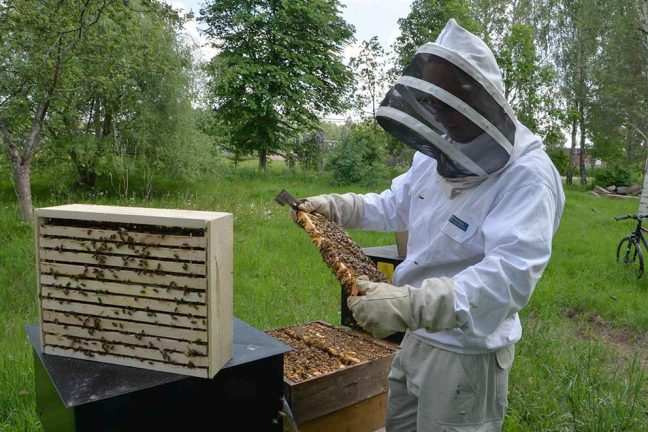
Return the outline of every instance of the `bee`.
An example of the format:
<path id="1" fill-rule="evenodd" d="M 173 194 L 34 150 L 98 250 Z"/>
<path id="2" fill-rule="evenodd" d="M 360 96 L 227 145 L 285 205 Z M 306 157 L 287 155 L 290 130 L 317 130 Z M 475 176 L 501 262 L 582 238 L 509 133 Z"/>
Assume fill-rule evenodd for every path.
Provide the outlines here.
<path id="1" fill-rule="evenodd" d="M 196 357 L 201 355 L 200 352 L 197 351 L 191 348 L 189 348 L 187 352 L 187 356 L 192 357 Z"/>

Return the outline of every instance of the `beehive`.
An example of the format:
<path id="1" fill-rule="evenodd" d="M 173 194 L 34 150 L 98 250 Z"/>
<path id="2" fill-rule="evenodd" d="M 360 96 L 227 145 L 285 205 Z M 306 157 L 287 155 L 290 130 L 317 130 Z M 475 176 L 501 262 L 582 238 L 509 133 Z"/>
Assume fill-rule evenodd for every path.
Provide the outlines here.
<path id="1" fill-rule="evenodd" d="M 213 377 L 232 356 L 232 274 L 233 218 L 229 213 L 73 204 L 36 209 L 36 249 L 42 349 L 46 353 L 201 377 Z"/>
<path id="2" fill-rule="evenodd" d="M 284 394 L 300 430 L 376 430 L 383 426 L 385 403 L 378 403 L 386 397 L 387 385 L 387 377 L 398 346 L 389 342 L 375 339 L 366 333 L 337 327 L 322 321 L 315 321 L 267 331 L 270 335 L 291 347 L 293 351 L 286 353 L 284 361 Z M 359 404 L 367 409 L 362 412 L 344 411 Z M 358 426 L 358 421 L 375 427 L 366 429 Z M 329 427 L 331 419 L 335 419 L 336 428 Z"/>

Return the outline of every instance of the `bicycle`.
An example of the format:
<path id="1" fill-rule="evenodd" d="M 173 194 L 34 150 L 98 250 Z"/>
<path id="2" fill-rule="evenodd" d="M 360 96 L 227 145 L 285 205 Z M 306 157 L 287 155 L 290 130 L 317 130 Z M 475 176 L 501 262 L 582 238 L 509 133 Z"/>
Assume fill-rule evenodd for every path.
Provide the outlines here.
<path id="1" fill-rule="evenodd" d="M 641 243 L 647 252 L 648 250 L 648 243 L 643 234 L 644 232 L 648 233 L 648 229 L 642 227 L 642 219 L 648 218 L 648 215 L 627 215 L 614 217 L 618 221 L 629 219 L 634 219 L 637 221 L 634 231 L 622 239 L 617 246 L 616 255 L 617 263 L 620 262 L 622 249 L 624 251 L 623 260 L 623 264 L 633 264 L 638 261 L 639 268 L 637 272 L 637 277 L 641 278 L 644 271 L 644 260 L 643 253 L 641 249 Z"/>

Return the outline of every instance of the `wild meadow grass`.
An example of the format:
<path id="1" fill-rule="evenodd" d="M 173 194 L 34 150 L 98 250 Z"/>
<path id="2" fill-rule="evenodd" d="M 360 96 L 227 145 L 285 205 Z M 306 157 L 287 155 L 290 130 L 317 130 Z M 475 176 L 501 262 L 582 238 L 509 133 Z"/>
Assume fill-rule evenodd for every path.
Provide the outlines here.
<path id="1" fill-rule="evenodd" d="M 505 424 L 505 431 L 642 431 L 648 429 L 648 404 L 646 380 L 638 361 L 622 360 L 614 350 L 594 338 L 582 337 L 588 330 L 587 316 L 595 314 L 616 325 L 638 332 L 648 332 L 648 276 L 639 280 L 627 269 L 615 263 L 614 254 L 617 241 L 632 228 L 629 222 L 614 222 L 613 216 L 636 212 L 639 202 L 635 199 L 624 201 L 592 197 L 583 192 L 568 191 L 565 213 L 554 243 L 553 258 L 529 305 L 523 312 L 524 336 L 518 345 L 511 377 L 509 410 Z M 137 183 L 128 199 L 116 196 L 106 188 L 93 192 L 75 191 L 65 177 L 36 177 L 34 181 L 35 206 L 44 206 L 75 202 L 226 211 L 235 214 L 234 257 L 234 314 L 260 330 L 316 320 L 339 324 L 340 288 L 303 231 L 292 224 L 286 208 L 274 203 L 274 197 L 283 187 L 299 197 L 328 192 L 368 192 L 370 188 L 357 186 L 333 187 L 326 176 L 286 173 L 281 164 L 275 163 L 267 173 L 259 173 L 245 165 L 235 170 L 230 168 L 190 184 L 160 183 L 148 200 L 137 194 Z M 18 222 L 18 211 L 11 185 L 3 182 L 0 186 L 0 417 L 0 431 L 41 431 L 35 409 L 32 352 L 22 329 L 23 324 L 37 322 L 33 232 L 30 224 Z M 352 236 L 362 246 L 394 244 L 394 234 L 351 231 Z M 383 182 L 372 189 L 378 192 L 389 185 Z M 570 311 L 578 311 L 578 319 L 573 319 Z"/>

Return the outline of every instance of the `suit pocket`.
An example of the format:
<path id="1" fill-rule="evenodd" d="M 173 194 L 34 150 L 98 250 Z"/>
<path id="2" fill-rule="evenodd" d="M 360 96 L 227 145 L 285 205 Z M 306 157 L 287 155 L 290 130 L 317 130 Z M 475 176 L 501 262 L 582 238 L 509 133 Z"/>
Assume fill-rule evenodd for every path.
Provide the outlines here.
<path id="1" fill-rule="evenodd" d="M 496 373 L 496 385 L 498 409 L 503 413 L 504 413 L 508 405 L 508 379 L 510 370 L 514 360 L 514 345 L 510 345 L 499 350 L 495 353 L 497 366 Z"/>

